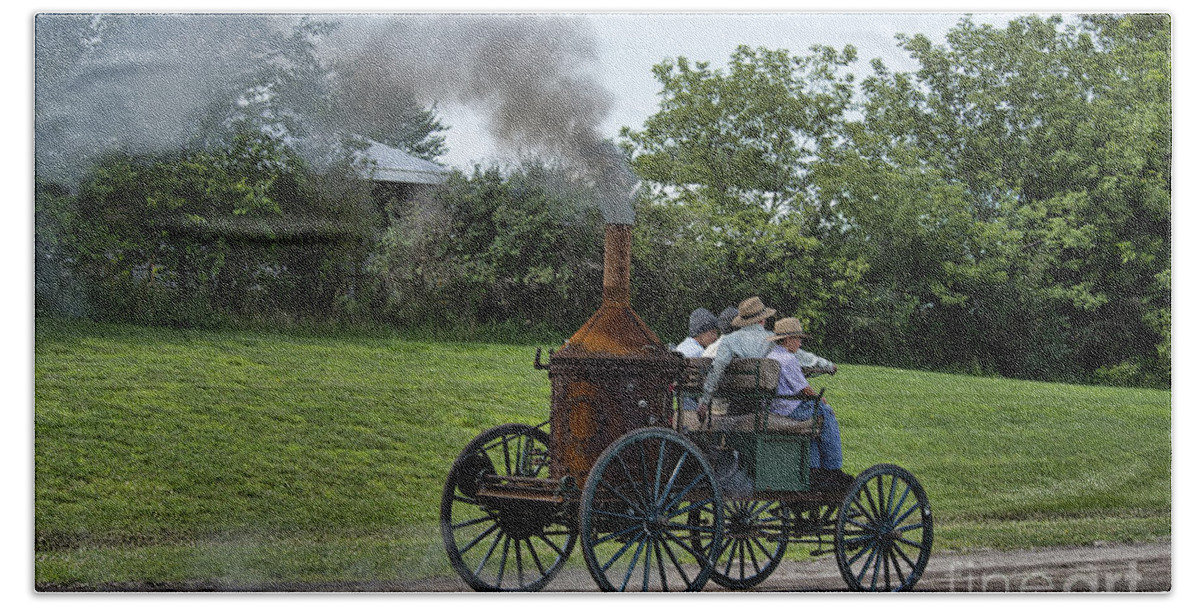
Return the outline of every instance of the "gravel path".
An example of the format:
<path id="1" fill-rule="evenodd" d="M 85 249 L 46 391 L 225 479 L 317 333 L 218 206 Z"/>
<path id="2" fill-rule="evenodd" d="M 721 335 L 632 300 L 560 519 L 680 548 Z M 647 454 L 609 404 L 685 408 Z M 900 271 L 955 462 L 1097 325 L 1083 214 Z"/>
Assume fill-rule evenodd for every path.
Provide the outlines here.
<path id="1" fill-rule="evenodd" d="M 927 592 L 965 592 L 1072 591 L 1165 592 L 1171 589 L 1171 545 L 1169 540 L 1152 543 L 1126 544 L 1101 544 L 1085 547 L 1060 547 L 1010 551 L 984 550 L 935 553 L 915 590 Z M 808 562 L 786 561 L 763 583 L 751 592 L 810 592 L 845 591 L 846 587 L 832 556 Z M 547 587 L 546 592 L 596 592 L 596 586 L 586 571 L 576 569 L 563 571 Z M 404 585 L 392 590 L 470 592 L 469 588 L 458 579 L 435 579 Z M 727 591 L 711 582 L 705 591 L 722 592 Z"/>
<path id="2" fill-rule="evenodd" d="M 1010 551 L 986 550 L 935 553 L 915 591 L 934 592 L 1094 592 L 1167 592 L 1172 588 L 1170 539 L 1152 543 L 1124 544 L 1101 544 L 1085 547 L 1060 547 Z M 311 592 L 471 592 L 459 578 L 438 578 L 403 583 L 387 582 L 346 583 L 333 585 L 275 585 L 240 588 L 194 583 L 44 587 L 38 591 L 142 591 Z M 786 561 L 762 584 L 751 592 L 821 592 L 846 591 L 832 555 L 810 562 Z M 597 587 L 585 570 L 576 568 L 562 571 L 546 588 L 546 592 L 596 592 Z M 704 591 L 727 592 L 713 582 Z"/>
<path id="3" fill-rule="evenodd" d="M 1104 544 L 1087 547 L 1060 547 L 1013 551 L 988 550 L 964 552 L 945 552 L 934 555 L 915 590 L 939 592 L 1106 591 L 1166 592 L 1171 588 L 1171 541 L 1142 544 Z M 846 589 L 835 562 L 830 558 L 806 563 L 784 562 L 761 587 L 759 591 L 828 591 Z"/>

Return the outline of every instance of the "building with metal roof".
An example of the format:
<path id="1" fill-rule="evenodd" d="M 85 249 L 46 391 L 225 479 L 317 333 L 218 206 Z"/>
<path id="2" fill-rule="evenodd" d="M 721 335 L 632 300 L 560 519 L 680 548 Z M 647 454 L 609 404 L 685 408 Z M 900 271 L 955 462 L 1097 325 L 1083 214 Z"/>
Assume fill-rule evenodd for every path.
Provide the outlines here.
<path id="1" fill-rule="evenodd" d="M 436 185 L 445 183 L 452 171 L 442 165 L 410 155 L 403 150 L 372 141 L 366 150 L 360 153 L 367 162 L 366 177 L 378 182 Z"/>

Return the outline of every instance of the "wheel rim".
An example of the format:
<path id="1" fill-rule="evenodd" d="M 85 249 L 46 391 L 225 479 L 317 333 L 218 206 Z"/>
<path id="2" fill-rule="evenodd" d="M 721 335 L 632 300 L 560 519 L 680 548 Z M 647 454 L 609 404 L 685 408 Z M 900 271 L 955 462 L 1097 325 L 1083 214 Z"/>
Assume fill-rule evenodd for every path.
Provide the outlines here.
<path id="1" fill-rule="evenodd" d="M 727 500 L 724 504 L 725 526 L 721 550 L 716 558 L 712 579 L 722 586 L 733 589 L 746 589 L 761 583 L 775 570 L 783 556 L 788 544 L 787 519 L 786 509 L 779 502 L 744 500 Z"/>
<path id="2" fill-rule="evenodd" d="M 577 533 L 558 510 L 549 505 L 519 508 L 499 508 L 481 503 L 476 495 L 481 477 L 486 474 L 506 476 L 548 478 L 547 447 L 549 440 L 545 433 L 528 425 L 510 424 L 488 430 L 470 442 L 453 464 L 444 487 L 441 506 L 441 531 L 451 564 L 467 584 L 478 591 L 535 591 L 545 586 L 563 566 L 575 543 Z"/>
<path id="3" fill-rule="evenodd" d="M 917 583 L 928 561 L 933 539 L 932 514 L 924 489 L 910 472 L 893 465 L 877 465 L 860 475 L 848 494 L 838 515 L 835 542 L 835 553 L 843 577 L 852 590 L 877 591 L 901 591 L 910 589 Z"/>
<path id="4" fill-rule="evenodd" d="M 640 430 L 629 434 L 610 445 L 600 456 L 589 474 L 581 500 L 580 521 L 583 553 L 590 572 L 600 588 L 606 591 L 663 591 L 700 590 L 711 575 L 717 548 L 720 544 L 724 521 L 719 490 L 709 463 L 691 442 L 670 430 Z"/>

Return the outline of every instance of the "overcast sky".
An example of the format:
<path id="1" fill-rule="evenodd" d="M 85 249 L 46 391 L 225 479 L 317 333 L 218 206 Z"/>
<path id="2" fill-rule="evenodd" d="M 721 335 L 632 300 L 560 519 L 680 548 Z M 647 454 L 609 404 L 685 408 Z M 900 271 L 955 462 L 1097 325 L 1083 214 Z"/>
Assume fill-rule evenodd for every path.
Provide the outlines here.
<path id="1" fill-rule="evenodd" d="M 896 45 L 896 33 L 924 34 L 937 43 L 966 14 L 938 12 L 902 13 L 815 13 L 777 12 L 766 14 L 673 13 L 669 14 L 605 14 L 588 16 L 600 44 L 597 64 L 585 67 L 612 95 L 612 109 L 603 125 L 603 135 L 615 138 L 621 126 L 640 127 L 645 119 L 657 111 L 659 85 L 651 73 L 651 65 L 683 55 L 692 61 L 709 61 L 713 67 L 723 67 L 738 44 L 788 50 L 800 56 L 816 43 L 840 48 L 849 43 L 860 51 L 855 70 L 865 74 L 872 58 L 880 57 L 894 70 L 912 70 L 916 65 Z M 438 112 L 452 128 L 446 135 L 450 152 L 441 160 L 453 166 L 466 167 L 475 162 L 505 162 L 507 152 L 495 148 L 475 108 L 441 103 Z M 1006 24 L 1010 19 L 1029 12 L 1013 13 L 973 13 L 975 23 Z"/>
<path id="2" fill-rule="evenodd" d="M 566 125 L 586 122 L 601 138 L 616 138 L 623 125 L 637 129 L 658 109 L 659 84 L 651 73 L 652 65 L 684 55 L 692 61 L 708 61 L 714 68 L 723 68 L 737 45 L 785 49 L 799 56 L 818 44 L 839 48 L 852 44 L 859 52 L 854 68 L 861 76 L 869 72 L 871 59 L 880 58 L 893 70 L 913 70 L 917 66 L 897 45 L 896 34 L 924 34 L 936 43 L 969 13 L 975 22 L 1001 26 L 1030 10 L 978 10 L 963 2 L 951 8 L 937 5 L 890 8 L 891 13 L 857 0 L 844 0 L 835 6 L 846 12 L 813 12 L 814 2 L 765 2 L 731 6 L 729 2 L 664 3 L 647 0 L 638 4 L 621 0 L 611 5 L 626 12 L 576 5 L 565 15 L 561 6 L 500 3 L 486 7 L 448 0 L 438 4 L 399 1 L 335 7 L 297 0 L 288 4 L 271 1 L 235 6 L 220 3 L 187 8 L 197 12 L 337 13 L 350 26 L 329 42 L 333 48 L 348 49 L 376 36 L 391 37 L 390 43 L 374 48 L 367 55 L 389 58 L 400 75 L 417 84 L 419 101 L 437 104 L 438 117 L 451 128 L 445 134 L 448 151 L 439 161 L 466 170 L 474 164 L 507 164 L 520 154 L 512 146 L 501 146 L 488 129 L 503 134 L 496 121 L 525 122 L 507 126 L 528 133 L 540 129 L 552 135 L 543 139 L 566 139 L 556 135 Z M 210 59 L 225 54 L 231 65 L 244 54 L 232 45 L 209 48 L 198 19 L 196 28 L 165 30 L 167 42 L 189 49 L 197 56 L 175 65 L 161 48 L 152 53 L 180 82 L 158 77 L 152 82 L 108 82 L 108 97 L 84 94 L 81 108 L 67 108 L 77 123 L 87 116 L 110 126 L 121 121 L 102 120 L 106 112 L 123 107 L 162 109 L 151 113 L 155 117 L 191 118 L 185 94 L 165 94 L 182 86 L 183 91 L 204 91 L 229 66 L 212 66 Z M 495 23 L 482 27 L 480 36 L 514 41 L 526 33 L 533 42 L 523 47 L 521 41 L 499 48 L 488 59 L 490 48 L 478 44 L 478 36 L 429 18 L 359 16 L 361 19 L 347 13 L 430 13 L 461 8 L 499 12 L 555 13 L 571 24 L 530 25 L 529 29 Z M 539 77 L 546 89 L 520 90 L 523 85 L 500 85 L 540 69 L 546 62 L 535 54 L 565 58 L 566 68 L 551 68 Z M 159 7 L 86 5 L 63 9 L 70 12 L 161 11 Z M 552 100 L 576 69 L 582 83 L 597 90 L 580 89 Z M 540 114 L 532 106 L 558 104 L 559 116 L 584 108 L 551 126 L 553 113 Z M 394 91 L 403 83 L 379 80 L 375 74 L 364 74 L 381 91 Z M 159 138 L 167 138 L 178 129 L 163 125 L 149 130 Z M 55 96 L 44 96 L 40 107 L 48 109 L 61 99 Z M 463 64 L 491 64 L 484 72 L 462 68 Z M 184 78 L 189 72 L 208 70 L 208 78 Z M 151 72 L 140 64 L 128 74 L 140 76 Z M 415 67 L 403 63 L 403 58 L 428 55 L 415 61 Z M 461 49 L 475 44 L 485 49 L 482 59 L 478 47 L 472 52 Z M 120 124 L 151 126 L 150 122 L 131 120 Z M 1065 8 L 1055 11 L 1069 16 L 1080 9 Z M 822 11 L 835 7 L 827 2 L 819 4 Z M 562 44 L 562 53 L 547 50 Z M 534 24 L 538 19 L 517 19 Z M 88 132 L 74 127 L 70 133 Z"/>

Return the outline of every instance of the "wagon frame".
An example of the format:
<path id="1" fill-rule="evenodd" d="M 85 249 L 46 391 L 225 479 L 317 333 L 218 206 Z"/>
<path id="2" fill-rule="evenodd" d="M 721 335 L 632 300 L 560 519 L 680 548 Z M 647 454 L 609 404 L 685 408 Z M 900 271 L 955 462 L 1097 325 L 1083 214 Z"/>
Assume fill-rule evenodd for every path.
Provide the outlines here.
<path id="1" fill-rule="evenodd" d="M 609 443 L 581 475 L 562 474 L 561 449 L 551 449 L 550 420 L 540 425 L 508 424 L 489 429 L 471 441 L 454 461 L 444 487 L 441 505 L 441 532 L 451 565 L 469 586 L 479 591 L 537 591 L 558 575 L 578 542 L 589 573 L 602 591 L 696 591 L 711 581 L 729 589 L 748 589 L 766 580 L 785 557 L 789 545 L 808 546 L 810 555 L 834 554 L 843 579 L 852 591 L 910 590 L 918 582 L 929 559 L 933 536 L 932 511 L 924 489 L 911 472 L 892 464 L 877 464 L 860 473 L 848 488 L 814 489 L 809 473 L 809 450 L 823 423 L 819 417 L 805 422 L 782 420 L 769 412 L 778 376 L 778 363 L 769 359 L 734 359 L 716 395 L 734 405 L 727 412 L 709 416 L 700 428 L 683 428 L 683 404 L 698 397 L 709 359 L 680 360 L 670 394 L 670 417 L 647 413 L 646 422 Z M 538 350 L 534 367 L 548 370 Z"/>

